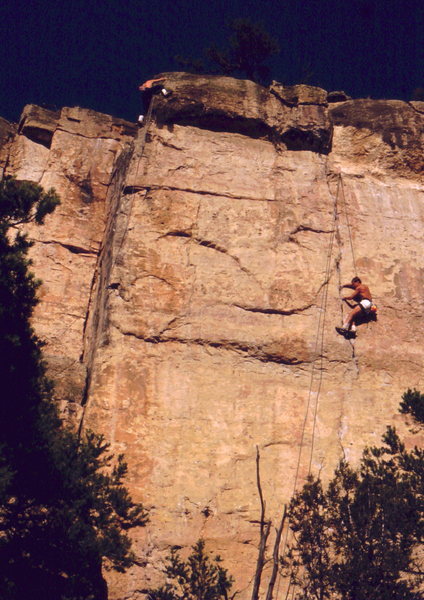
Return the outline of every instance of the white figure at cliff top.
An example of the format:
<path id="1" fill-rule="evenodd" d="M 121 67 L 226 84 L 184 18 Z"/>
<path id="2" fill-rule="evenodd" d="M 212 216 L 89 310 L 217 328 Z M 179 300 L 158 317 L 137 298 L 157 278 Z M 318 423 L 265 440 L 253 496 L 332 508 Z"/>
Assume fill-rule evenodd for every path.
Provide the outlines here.
<path id="1" fill-rule="evenodd" d="M 138 89 L 143 93 L 143 106 L 144 114 L 139 116 L 138 120 L 139 124 L 143 124 L 144 116 L 148 111 L 152 97 L 156 93 L 160 93 L 164 96 L 168 96 L 170 92 L 163 86 L 164 81 L 165 83 L 165 78 L 157 78 L 155 79 L 148 80 L 141 84 Z"/>

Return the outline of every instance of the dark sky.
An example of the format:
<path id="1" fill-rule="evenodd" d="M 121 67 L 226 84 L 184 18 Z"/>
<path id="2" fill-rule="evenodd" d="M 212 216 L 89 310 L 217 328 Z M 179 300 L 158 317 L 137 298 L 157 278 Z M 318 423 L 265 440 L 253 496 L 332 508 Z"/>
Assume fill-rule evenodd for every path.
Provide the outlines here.
<path id="1" fill-rule="evenodd" d="M 30 103 L 64 106 L 79 105 L 134 120 L 140 111 L 138 84 L 158 72 L 178 69 L 173 59 L 176 54 L 200 58 L 204 48 L 214 43 L 222 46 L 228 36 L 227 22 L 240 17 L 262 22 L 265 27 L 280 42 L 281 54 L 271 62 L 273 78 L 287 84 L 299 83 L 306 71 L 312 72 L 309 83 L 323 87 L 329 91 L 343 89 L 354 97 L 410 99 L 414 88 L 424 87 L 424 0 L 226 0 L 96 0 L 2 0 L 0 7 L 0 36 L 2 52 L 0 63 L 0 115 L 9 120 L 17 120 L 24 105 Z"/>

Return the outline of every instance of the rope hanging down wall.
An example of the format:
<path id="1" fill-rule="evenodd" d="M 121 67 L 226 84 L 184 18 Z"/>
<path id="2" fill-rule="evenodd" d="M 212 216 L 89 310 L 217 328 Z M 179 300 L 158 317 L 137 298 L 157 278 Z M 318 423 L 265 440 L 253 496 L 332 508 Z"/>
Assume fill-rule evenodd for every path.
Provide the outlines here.
<path id="1" fill-rule="evenodd" d="M 122 235 L 116 249 L 111 256 L 111 262 L 109 270 L 109 274 L 111 274 L 115 265 L 124 243 L 128 232 L 129 224 L 132 212 L 135 194 L 133 187 L 127 186 L 124 183 L 119 191 L 119 204 L 114 218 L 117 219 L 116 215 L 121 205 L 122 194 L 126 193 L 130 197 L 126 220 Z M 140 163 L 143 156 L 148 130 L 151 122 L 155 98 L 153 95 L 147 114 L 142 133 L 137 142 L 139 152 L 137 164 L 135 172 L 135 180 L 137 179 Z M 78 436 L 80 437 L 83 431 L 85 414 L 86 403 L 84 401 L 83 410 L 78 429 Z M 108 290 L 115 289 L 116 283 L 106 285 L 103 280 L 103 284 Z M 86 381 L 85 392 L 86 396 L 90 383 L 90 377 L 88 376 Z M 115 245 L 114 240 L 111 245 L 114 249 Z M 115 227 L 111 230 L 115 232 Z M 146 189 L 145 194 L 148 193 Z"/>
<path id="2" fill-rule="evenodd" d="M 311 474 L 314 449 L 317 417 L 318 413 L 319 397 L 323 380 L 325 331 L 328 297 L 329 284 L 331 276 L 331 267 L 334 242 L 338 228 L 338 211 L 339 197 L 342 196 L 348 230 L 355 275 L 356 273 L 356 267 L 350 223 L 349 221 L 343 184 L 342 175 L 339 174 L 336 191 L 333 204 L 332 225 L 330 231 L 330 236 L 326 258 L 325 269 L 325 275 L 322 290 L 314 348 L 314 357 L 319 357 L 319 361 L 312 359 L 310 381 L 304 419 L 302 425 L 302 429 L 292 495 L 296 494 L 299 476 L 307 423 L 310 412 L 316 373 L 318 369 L 318 375 L 315 404 L 313 412 L 311 439 L 307 475 Z M 281 557 L 285 556 L 290 528 L 288 524 L 286 531 Z M 286 600 L 289 597 L 291 585 L 289 581 L 289 585 L 285 596 Z M 279 585 L 277 587 L 277 596 L 278 598 Z"/>
<path id="3" fill-rule="evenodd" d="M 122 237 L 115 255 L 112 266 L 114 266 L 124 243 L 127 235 L 134 202 L 134 197 L 136 193 L 137 189 L 136 189 L 140 163 L 143 157 L 148 130 L 152 119 L 153 109 L 156 97 L 153 96 L 147 113 L 141 136 L 137 141 L 137 145 L 139 149 L 137 164 L 133 180 L 133 185 L 124 185 L 123 190 L 127 195 L 131 196 L 130 198 L 127 217 Z M 145 189 L 145 194 L 148 192 Z"/>
<path id="4" fill-rule="evenodd" d="M 338 201 L 342 184 L 341 174 L 338 179 L 336 194 L 334 198 L 332 220 L 332 226 L 330 230 L 330 236 L 326 258 L 324 282 L 323 281 L 321 298 L 314 348 L 314 357 L 319 357 L 319 367 L 316 360 L 312 360 L 310 382 L 306 409 L 302 427 L 301 439 L 299 449 L 298 459 L 296 468 L 293 494 L 296 492 L 301 462 L 301 458 L 305 435 L 307 422 L 311 404 L 316 372 L 318 369 L 318 385 L 316 391 L 316 398 L 314 411 L 310 453 L 308 465 L 308 476 L 311 472 L 317 415 L 318 402 L 323 378 L 323 354 L 325 339 L 325 330 L 328 296 L 329 285 L 331 274 L 331 264 L 335 237 L 337 232 L 338 210 Z"/>
<path id="5" fill-rule="evenodd" d="M 347 204 L 346 200 L 344 187 L 343 180 L 341 173 L 340 172 L 338 182 L 338 190 L 340 188 L 342 193 L 341 196 L 343 200 L 343 203 L 348 232 L 351 251 L 352 255 L 353 269 L 354 276 L 357 276 L 356 262 L 355 258 L 355 254 L 353 244 L 352 233 L 347 208 Z"/>

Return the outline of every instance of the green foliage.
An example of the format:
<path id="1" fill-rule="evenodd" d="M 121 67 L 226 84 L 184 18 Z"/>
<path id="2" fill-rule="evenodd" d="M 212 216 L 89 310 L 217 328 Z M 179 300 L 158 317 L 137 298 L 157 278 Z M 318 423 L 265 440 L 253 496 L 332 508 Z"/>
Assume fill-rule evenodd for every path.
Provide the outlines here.
<path id="1" fill-rule="evenodd" d="M 238 19 L 233 21 L 230 25 L 231 34 L 228 47 L 220 50 L 216 46 L 212 46 L 207 52 L 209 59 L 218 66 L 220 71 L 224 74 L 244 74 L 247 78 L 260 83 L 265 82 L 269 77 L 270 69 L 263 63 L 273 55 L 279 53 L 279 47 L 277 41 L 268 34 L 261 24 L 254 23 L 247 19 Z"/>
<path id="2" fill-rule="evenodd" d="M 58 196 L 53 188 L 45 193 L 42 187 L 34 183 L 27 181 L 19 181 L 12 177 L 6 177 L 0 181 L 0 223 L 3 228 L 25 223 L 35 222 L 39 225 L 43 223 L 46 216 L 54 211 L 60 201 Z"/>
<path id="3" fill-rule="evenodd" d="M 266 84 L 270 77 L 270 69 L 265 63 L 270 57 L 280 52 L 278 42 L 258 23 L 254 23 L 248 19 L 238 19 L 231 22 L 229 27 L 231 32 L 226 47 L 220 49 L 215 45 L 205 50 L 206 60 L 185 58 L 181 56 L 175 56 L 176 63 L 187 72 L 201 73 L 205 72 L 244 76 L 256 82 Z"/>
<path id="4" fill-rule="evenodd" d="M 179 68 L 186 72 L 192 73 L 196 73 L 198 74 L 206 72 L 207 69 L 203 60 L 201 59 L 194 59 L 185 57 L 181 55 L 175 55 L 174 59 Z"/>
<path id="5" fill-rule="evenodd" d="M 418 87 L 414 89 L 412 95 L 412 100 L 415 101 L 424 101 L 424 87 Z"/>
<path id="6" fill-rule="evenodd" d="M 133 527 L 145 525 L 147 517 L 141 505 L 134 504 L 122 482 L 127 468 L 121 456 L 112 468 L 112 458 L 102 437 L 89 432 L 81 442 L 74 433 L 61 428 L 56 432 L 47 434 L 48 460 L 44 461 L 45 472 L 41 474 L 38 463 L 34 464 L 32 457 L 28 455 L 28 469 L 36 469 L 40 478 L 40 487 L 29 496 L 21 489 L 19 495 L 12 496 L 1 508 L 1 529 L 3 533 L 0 544 L 0 557 L 2 565 L 1 583 L 9 589 L 9 594 L 0 597 L 18 599 L 26 597 L 54 600 L 65 598 L 97 599 L 105 597 L 104 586 L 101 576 L 101 566 L 122 572 L 134 563 L 135 557 L 131 551 L 131 543 L 125 531 Z M 40 422 L 45 427 L 51 420 L 44 416 Z M 23 579 L 21 573 L 27 573 Z"/>
<path id="7" fill-rule="evenodd" d="M 400 404 L 400 412 L 404 414 L 410 414 L 414 419 L 417 423 L 424 424 L 424 394 L 422 394 L 418 391 L 409 389 L 402 395 L 402 401 Z"/>
<path id="8" fill-rule="evenodd" d="M 105 584 L 101 575 L 101 566 L 123 571 L 134 562 L 130 541 L 125 531 L 146 523 L 147 515 L 141 505 L 133 503 L 122 483 L 127 469 L 122 457 L 114 460 L 101 436 L 89 433 L 82 439 L 63 427 L 56 409 L 51 400 L 52 386 L 46 375 L 41 353 L 42 345 L 32 329 L 29 319 L 37 302 L 36 293 L 39 283 L 28 270 L 31 263 L 26 256 L 31 243 L 16 226 L 33 222 L 40 225 L 59 202 L 54 190 L 44 193 L 39 185 L 8 178 L 0 181 L 0 355 L 0 376 L 3 392 L 0 404 L 0 565 L 0 597 L 5 600 L 100 600 L 106 597 Z"/>
<path id="9" fill-rule="evenodd" d="M 332 598 L 346 600 L 419 600 L 418 586 L 424 580 L 416 552 L 423 538 L 424 530 L 423 510 L 424 498 L 424 452 L 417 448 L 407 451 L 393 428 L 388 428 L 383 440 L 384 446 L 368 448 L 364 451 L 359 468 L 355 471 L 345 461 L 341 462 L 326 491 L 319 479 L 310 478 L 302 490 L 293 498 L 290 508 L 290 522 L 296 541 L 283 565 L 295 585 L 301 589 L 300 597 L 304 600 Z"/>
<path id="10" fill-rule="evenodd" d="M 30 439 L 34 414 L 43 398 L 48 394 L 50 386 L 44 376 L 44 366 L 41 360 L 41 344 L 35 335 L 29 321 L 34 307 L 37 303 L 36 292 L 39 283 L 28 270 L 31 262 L 27 257 L 27 253 L 32 244 L 24 233 L 14 228 L 18 225 L 34 222 L 40 225 L 59 203 L 59 199 L 54 190 L 44 193 L 41 187 L 29 182 L 19 182 L 13 178 L 5 178 L 0 183 L 0 357 L 0 380 L 7 393 L 0 405 L 0 443 L 7 443 L 3 449 L 6 453 L 23 444 L 27 444 Z"/>
<path id="11" fill-rule="evenodd" d="M 292 500 L 289 511 L 290 525 L 295 535 L 296 543 L 294 547 L 290 547 L 286 557 L 282 561 L 283 572 L 290 577 L 293 584 L 299 586 L 304 594 L 305 600 L 330 598 L 334 591 L 334 585 L 332 581 L 332 562 L 330 554 L 331 549 L 328 534 L 327 514 L 328 506 L 327 499 L 320 480 L 309 477 L 308 481 L 300 492 Z M 300 570 L 303 565 L 305 570 Z"/>
<path id="12" fill-rule="evenodd" d="M 229 591 L 232 586 L 233 579 L 221 565 L 221 559 L 217 555 L 213 560 L 205 553 L 205 544 L 204 540 L 199 540 L 192 548 L 192 552 L 186 561 L 182 560 L 179 555 L 178 547 L 171 548 L 164 571 L 169 581 L 161 588 L 147 590 L 148 600 L 227 600 Z"/>

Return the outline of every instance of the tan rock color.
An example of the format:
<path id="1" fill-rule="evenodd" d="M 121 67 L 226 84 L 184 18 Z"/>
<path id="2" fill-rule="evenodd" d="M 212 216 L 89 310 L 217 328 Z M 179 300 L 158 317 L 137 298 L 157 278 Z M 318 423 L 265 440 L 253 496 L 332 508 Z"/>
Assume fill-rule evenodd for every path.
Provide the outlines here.
<path id="1" fill-rule="evenodd" d="M 247 80 L 165 73 L 170 97 L 155 96 L 151 119 L 129 145 L 131 126 L 82 109 L 62 109 L 49 148 L 25 137 L 24 127 L 14 142 L 10 170 L 58 188 L 65 201 L 43 230 L 38 230 L 34 256 L 37 273 L 45 282 L 35 322 L 50 355 L 88 371 L 88 385 L 84 399 L 84 425 L 105 434 L 115 452 L 124 452 L 129 465 L 128 483 L 134 497 L 149 506 L 151 523 L 133 536 L 140 564 L 125 575 L 109 575 L 110 599 L 141 599 L 144 586 L 161 581 L 161 562 L 172 543 L 187 547 L 203 536 L 209 547 L 222 555 L 244 599 L 249 593 L 257 551 L 259 506 L 255 477 L 255 451 L 260 447 L 262 479 L 268 514 L 276 525 L 283 505 L 293 493 L 298 463 L 298 488 L 312 463 L 312 472 L 329 476 L 341 455 L 357 461 L 365 444 L 378 443 L 387 424 L 395 424 L 413 441 L 396 409 L 405 388 L 422 386 L 422 350 L 424 181 L 422 172 L 423 116 L 416 104 L 393 101 L 350 100 L 326 105 L 326 91 L 299 86 L 274 93 Z M 355 275 L 354 260 L 358 274 L 369 284 L 379 309 L 378 322 L 361 326 L 354 343 L 337 336 L 333 327 L 341 323 L 343 307 L 337 287 Z"/>
<path id="2" fill-rule="evenodd" d="M 47 342 L 46 356 L 57 384 L 57 393 L 63 400 L 72 400 L 69 410 L 80 412 L 86 381 L 86 367 L 80 360 L 83 349 L 83 335 L 97 259 L 102 242 L 108 208 L 106 196 L 117 158 L 131 142 L 136 130 L 135 126 L 120 119 L 79 108 L 66 108 L 56 112 L 29 105 L 24 110 L 11 147 L 3 146 L 3 153 L 7 150 L 7 165 L 5 173 L 36 182 L 46 189 L 54 187 L 61 197 L 61 204 L 42 227 L 31 227 L 29 236 L 37 242 L 32 251 L 37 276 L 43 280 L 40 296 L 41 302 L 36 310 L 35 319 L 38 335 Z"/>

